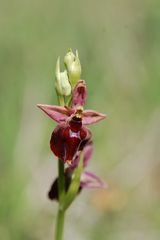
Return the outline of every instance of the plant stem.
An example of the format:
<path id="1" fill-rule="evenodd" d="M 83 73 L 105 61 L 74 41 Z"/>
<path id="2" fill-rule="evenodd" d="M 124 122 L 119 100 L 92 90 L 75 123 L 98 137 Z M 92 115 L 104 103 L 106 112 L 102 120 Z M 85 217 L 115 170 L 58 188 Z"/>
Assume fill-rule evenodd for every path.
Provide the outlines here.
<path id="1" fill-rule="evenodd" d="M 65 104 L 64 97 L 60 95 L 58 95 L 58 99 L 59 103 L 60 106 L 64 106 Z"/>
<path id="2" fill-rule="evenodd" d="M 63 235 L 64 223 L 65 210 L 63 209 L 65 193 L 65 186 L 64 169 L 64 164 L 62 160 L 60 159 L 58 159 L 58 189 L 59 203 L 59 207 L 57 215 L 56 223 L 55 240 L 62 240 Z M 64 100 L 63 96 L 58 96 L 59 101 L 59 105 L 64 106 Z"/>
<path id="3" fill-rule="evenodd" d="M 58 174 L 59 172 L 58 176 L 59 174 L 58 182 L 58 186 L 59 202 L 60 208 L 64 208 L 63 207 L 65 192 L 65 185 L 64 170 L 64 164 L 62 160 L 60 159 L 58 159 Z"/>
<path id="4" fill-rule="evenodd" d="M 65 214 L 64 210 L 59 208 L 57 216 L 57 218 L 56 230 L 55 239 L 57 240 L 61 240 L 63 236 L 64 221 L 64 214 Z"/>
<path id="5" fill-rule="evenodd" d="M 57 240 L 61 240 L 63 236 L 64 220 L 65 212 L 63 208 L 65 192 L 64 171 L 64 163 L 59 158 L 58 163 L 58 168 L 59 174 L 58 183 L 59 199 L 59 207 L 56 222 L 57 220 L 56 225 L 55 239 Z"/>

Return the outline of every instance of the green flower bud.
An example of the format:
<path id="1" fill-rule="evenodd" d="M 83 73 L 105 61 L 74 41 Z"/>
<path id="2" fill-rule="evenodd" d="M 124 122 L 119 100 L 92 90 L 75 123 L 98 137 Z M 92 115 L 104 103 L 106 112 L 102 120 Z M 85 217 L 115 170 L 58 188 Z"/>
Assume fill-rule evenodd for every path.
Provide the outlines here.
<path id="1" fill-rule="evenodd" d="M 73 90 L 78 80 L 80 80 L 81 72 L 81 66 L 80 61 L 78 56 L 78 52 L 76 49 L 76 55 L 73 54 L 72 50 L 69 50 L 69 51 L 64 58 L 64 62 L 66 66 L 69 78 L 69 81 L 71 85 L 71 86 Z"/>
<path id="2" fill-rule="evenodd" d="M 55 81 L 55 86 L 56 90 L 59 95 L 67 96 L 71 94 L 71 86 L 69 82 L 68 75 L 66 69 L 64 72 L 60 72 L 60 58 L 58 58 L 57 61 L 55 73 L 56 78 Z"/>
<path id="3" fill-rule="evenodd" d="M 69 50 L 65 56 L 64 59 L 64 63 L 66 66 L 68 70 L 72 64 L 73 63 L 75 59 L 75 55 L 73 54 L 72 49 L 69 49 Z"/>

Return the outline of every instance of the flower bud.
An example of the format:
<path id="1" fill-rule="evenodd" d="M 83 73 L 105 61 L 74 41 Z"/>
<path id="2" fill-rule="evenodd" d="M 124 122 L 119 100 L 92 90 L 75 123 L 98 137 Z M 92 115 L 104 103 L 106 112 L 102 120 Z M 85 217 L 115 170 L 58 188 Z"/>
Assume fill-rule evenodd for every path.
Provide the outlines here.
<path id="1" fill-rule="evenodd" d="M 69 78 L 69 81 L 71 85 L 71 86 L 73 90 L 77 82 L 80 78 L 81 74 L 81 66 L 80 61 L 78 56 L 78 52 L 76 49 L 76 55 L 73 54 L 72 50 L 69 50 L 69 51 L 64 58 L 64 62 L 66 66 Z"/>
<path id="2" fill-rule="evenodd" d="M 55 73 L 56 78 L 55 81 L 55 86 L 56 90 L 59 95 L 67 96 L 71 94 L 71 85 L 70 85 L 66 69 L 64 72 L 60 72 L 60 60 L 58 57 L 57 61 Z"/>
<path id="3" fill-rule="evenodd" d="M 71 49 L 69 49 L 69 50 L 65 56 L 64 59 L 64 64 L 66 65 L 67 69 L 71 69 L 70 68 L 75 59 L 75 55 L 73 53 Z"/>

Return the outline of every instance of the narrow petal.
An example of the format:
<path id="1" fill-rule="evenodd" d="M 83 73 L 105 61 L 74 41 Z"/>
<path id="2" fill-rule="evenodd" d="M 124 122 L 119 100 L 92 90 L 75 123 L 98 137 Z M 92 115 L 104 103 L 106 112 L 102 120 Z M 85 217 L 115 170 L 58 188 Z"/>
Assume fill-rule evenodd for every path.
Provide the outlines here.
<path id="1" fill-rule="evenodd" d="M 84 106 L 84 105 L 86 101 L 87 92 L 86 88 L 86 84 L 84 80 L 79 80 L 75 87 L 73 91 L 72 107 L 73 108 L 74 108 L 78 106 Z"/>
<path id="2" fill-rule="evenodd" d="M 65 122 L 69 116 L 73 113 L 73 110 L 69 108 L 60 106 L 52 105 L 37 104 L 38 107 L 43 111 L 51 118 L 57 122 L 60 123 Z"/>
<path id="3" fill-rule="evenodd" d="M 81 188 L 106 188 L 108 187 L 106 183 L 104 182 L 97 176 L 93 173 L 86 171 L 84 171 L 81 176 L 81 179 L 80 184 Z"/>
<path id="4" fill-rule="evenodd" d="M 93 110 L 85 110 L 84 112 L 83 110 L 82 118 L 83 116 L 82 120 L 83 118 L 82 123 L 85 125 L 87 125 L 96 123 L 106 118 L 106 115 Z"/>

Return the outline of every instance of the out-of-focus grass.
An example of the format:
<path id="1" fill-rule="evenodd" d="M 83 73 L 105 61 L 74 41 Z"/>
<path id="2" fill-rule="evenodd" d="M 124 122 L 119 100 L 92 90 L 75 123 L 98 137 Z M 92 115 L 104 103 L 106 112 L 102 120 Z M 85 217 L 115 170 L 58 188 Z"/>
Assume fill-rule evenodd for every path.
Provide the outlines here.
<path id="1" fill-rule="evenodd" d="M 108 113 L 108 120 L 92 127 L 95 146 L 95 151 L 89 168 L 94 170 L 108 182 L 110 187 L 107 192 L 97 190 L 82 193 L 73 205 L 69 212 L 66 220 L 65 239 L 97 239 L 123 239 L 157 240 L 160 236 L 160 213 L 159 209 L 160 193 L 160 171 L 159 153 L 160 92 L 160 73 L 159 69 L 160 55 L 160 5 L 158 0 L 138 1 L 123 0 L 94 2 L 89 0 L 85 1 L 21 1 L 16 0 L 12 1 L 1 1 L 0 14 L 1 18 L 0 25 L 0 92 L 1 112 L 0 123 L 1 129 L 0 148 L 1 152 L 0 183 L 0 240 L 21 239 L 53 239 L 56 205 L 49 202 L 46 195 L 51 182 L 56 175 L 56 160 L 50 152 L 48 144 L 51 132 L 55 124 L 36 109 L 36 103 L 46 103 L 51 104 L 56 102 L 56 97 L 54 91 L 54 68 L 57 56 L 63 56 L 68 48 L 78 48 L 82 64 L 83 78 L 87 81 L 88 91 L 87 107 Z"/>

